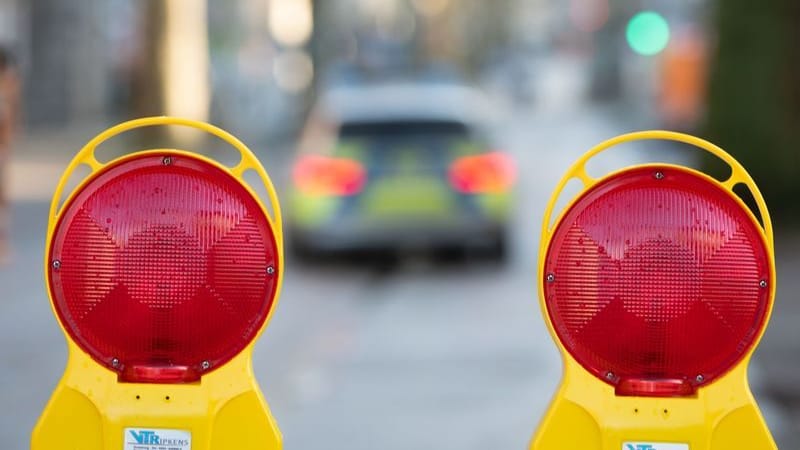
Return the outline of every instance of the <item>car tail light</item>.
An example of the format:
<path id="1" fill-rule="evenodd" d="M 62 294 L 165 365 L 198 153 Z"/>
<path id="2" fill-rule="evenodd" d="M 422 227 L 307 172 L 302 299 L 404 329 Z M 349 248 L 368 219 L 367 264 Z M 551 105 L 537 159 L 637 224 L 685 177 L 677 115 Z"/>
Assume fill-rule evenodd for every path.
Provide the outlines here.
<path id="1" fill-rule="evenodd" d="M 363 188 L 367 179 L 366 171 L 360 163 L 354 160 L 343 158 L 338 158 L 316 155 L 307 155 L 298 160 L 293 170 L 293 179 L 296 186 L 305 193 L 317 195 L 348 196 L 358 194 Z"/>
<path id="2" fill-rule="evenodd" d="M 58 316 L 72 339 L 99 363 L 118 373 L 121 381 L 168 383 L 191 382 L 239 354 L 255 337 L 263 325 L 276 294 L 278 261 L 276 240 L 263 208 L 247 188 L 225 171 L 205 161 L 183 154 L 164 157 L 150 153 L 121 160 L 102 169 L 75 193 L 66 204 L 56 226 L 48 255 L 51 265 L 48 284 Z"/>
<path id="3" fill-rule="evenodd" d="M 735 366 L 753 346 L 764 326 L 770 306 L 770 257 L 758 225 L 742 204 L 715 183 L 688 170 L 676 168 L 657 169 L 646 167 L 627 170 L 605 179 L 584 193 L 565 213 L 557 225 L 546 254 L 544 287 L 545 301 L 553 328 L 568 352 L 588 371 L 616 388 L 617 395 L 654 396 L 691 396 L 697 387 L 711 382 Z"/>
<path id="4" fill-rule="evenodd" d="M 466 194 L 491 193 L 501 193 L 507 191 L 515 181 L 516 169 L 510 157 L 500 152 L 491 152 L 483 154 L 462 157 L 457 159 L 451 164 L 448 175 L 451 186 L 457 191 Z"/>

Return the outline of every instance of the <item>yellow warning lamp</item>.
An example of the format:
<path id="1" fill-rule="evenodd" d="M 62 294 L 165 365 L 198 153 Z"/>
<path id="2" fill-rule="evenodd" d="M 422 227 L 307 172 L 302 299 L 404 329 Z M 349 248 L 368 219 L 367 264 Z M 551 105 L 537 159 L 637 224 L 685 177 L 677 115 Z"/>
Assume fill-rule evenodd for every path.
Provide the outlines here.
<path id="1" fill-rule="evenodd" d="M 747 365 L 770 317 L 776 287 L 772 227 L 766 205 L 752 178 L 736 160 L 714 144 L 688 135 L 663 131 L 650 131 L 622 135 L 598 145 L 576 162 L 561 180 L 545 212 L 538 271 L 540 300 L 545 321 L 563 357 L 563 380 L 531 443 L 532 450 L 580 449 L 585 450 L 765 450 L 777 449 L 750 391 L 747 379 Z M 586 162 L 617 144 L 643 140 L 665 140 L 686 143 L 715 155 L 731 168 L 730 178 L 720 181 L 688 167 L 668 164 L 635 165 L 595 179 L 586 172 Z M 568 182 L 576 178 L 584 186 L 553 223 L 555 203 Z M 756 202 L 752 212 L 733 190 L 739 185 L 747 189 Z"/>
<path id="2" fill-rule="evenodd" d="M 283 242 L 279 201 L 269 177 L 255 156 L 242 142 L 219 128 L 201 122 L 167 117 L 151 117 L 123 123 L 96 136 L 73 159 L 57 187 L 50 209 L 45 261 L 45 276 L 53 309 L 68 341 L 68 362 L 63 376 L 32 433 L 32 450 L 80 449 L 85 450 L 266 450 L 282 448 L 280 434 L 252 373 L 252 349 L 276 304 L 283 273 Z M 164 149 L 135 152 L 104 164 L 95 159 L 95 148 L 111 137 L 136 128 L 168 125 L 190 127 L 212 134 L 238 150 L 242 160 L 232 168 L 192 152 Z M 257 173 L 269 196 L 271 215 L 242 177 L 249 169 Z M 81 164 L 90 168 L 90 173 L 60 206 L 67 180 Z"/>

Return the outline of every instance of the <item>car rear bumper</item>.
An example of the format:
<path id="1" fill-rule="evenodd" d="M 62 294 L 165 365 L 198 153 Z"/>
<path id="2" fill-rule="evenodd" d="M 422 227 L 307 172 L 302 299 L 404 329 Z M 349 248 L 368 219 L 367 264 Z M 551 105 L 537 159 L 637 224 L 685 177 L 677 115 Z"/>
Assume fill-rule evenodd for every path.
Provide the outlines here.
<path id="1" fill-rule="evenodd" d="M 421 250 L 456 247 L 473 248 L 492 247 L 504 238 L 506 229 L 505 223 L 484 223 L 448 225 L 431 225 L 421 226 L 412 224 L 396 225 L 389 227 L 367 226 L 335 226 L 312 230 L 290 227 L 289 240 L 295 248 L 301 248 L 307 251 L 335 252 L 340 251 L 405 250 Z"/>

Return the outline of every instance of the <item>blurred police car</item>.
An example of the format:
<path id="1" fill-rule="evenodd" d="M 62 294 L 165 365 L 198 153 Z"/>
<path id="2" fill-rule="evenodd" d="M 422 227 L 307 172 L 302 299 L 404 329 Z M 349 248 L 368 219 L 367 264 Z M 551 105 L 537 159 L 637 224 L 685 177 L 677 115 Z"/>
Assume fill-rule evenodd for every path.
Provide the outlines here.
<path id="1" fill-rule="evenodd" d="M 509 157 L 491 146 L 485 129 L 487 105 L 478 91 L 459 85 L 397 84 L 339 87 L 322 94 L 305 128 L 293 169 L 289 208 L 290 248 L 302 256 L 343 251 L 385 251 L 462 249 L 500 259 L 506 256 L 507 231 L 515 169 Z"/>

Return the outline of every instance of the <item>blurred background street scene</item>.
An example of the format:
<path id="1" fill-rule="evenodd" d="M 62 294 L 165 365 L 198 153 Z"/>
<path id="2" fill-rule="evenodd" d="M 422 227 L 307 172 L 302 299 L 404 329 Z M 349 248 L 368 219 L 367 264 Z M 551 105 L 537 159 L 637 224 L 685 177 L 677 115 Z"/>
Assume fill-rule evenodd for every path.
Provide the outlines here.
<path id="1" fill-rule="evenodd" d="M 542 214 L 553 188 L 571 163 L 590 147 L 617 134 L 653 127 L 690 132 L 715 142 L 739 158 L 758 183 L 777 222 L 778 293 L 773 318 L 751 368 L 752 388 L 781 449 L 800 449 L 800 276 L 800 150 L 800 9 L 793 1 L 699 0 L 91 0 L 0 0 L 0 45 L 8 56 L 0 67 L 0 154 L 3 210 L 0 321 L 0 441 L 7 450 L 28 448 L 30 431 L 63 370 L 67 355 L 64 339 L 50 308 L 42 274 L 47 208 L 59 177 L 74 153 L 105 127 L 136 117 L 167 114 L 208 121 L 235 134 L 255 151 L 275 181 L 286 213 L 287 247 L 286 280 L 274 318 L 256 347 L 254 369 L 290 449 L 526 449 L 559 380 L 562 364 L 539 312 L 536 269 Z M 233 154 L 219 143 L 178 129 L 136 131 L 101 147 L 103 156 L 150 147 L 195 149 L 226 161 Z M 650 143 L 620 149 L 590 168 L 598 175 L 629 164 L 654 161 L 678 162 L 715 171 L 718 166 L 679 145 Z"/>

